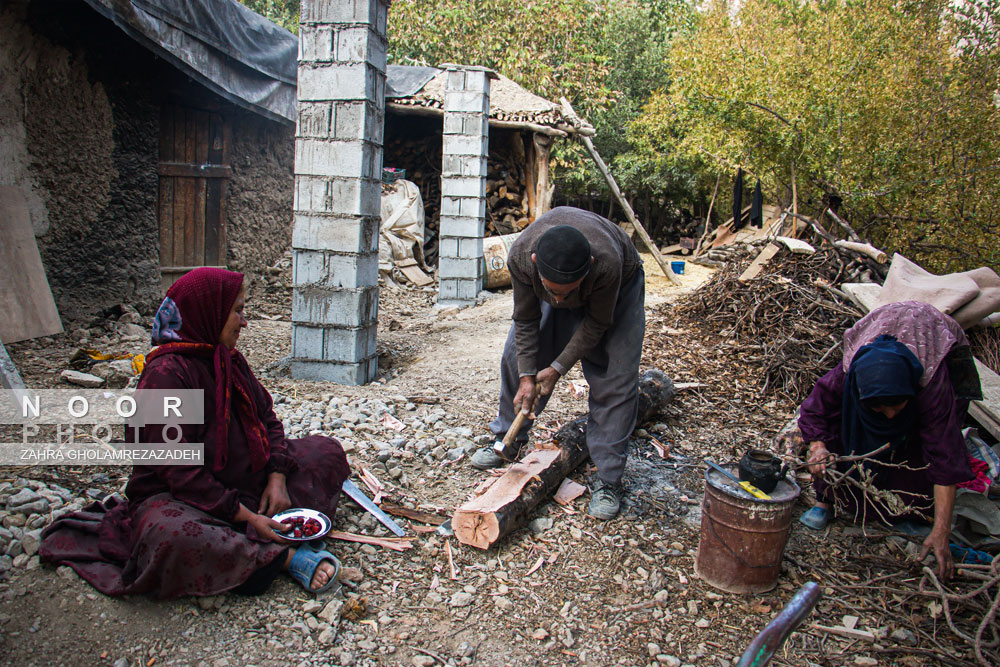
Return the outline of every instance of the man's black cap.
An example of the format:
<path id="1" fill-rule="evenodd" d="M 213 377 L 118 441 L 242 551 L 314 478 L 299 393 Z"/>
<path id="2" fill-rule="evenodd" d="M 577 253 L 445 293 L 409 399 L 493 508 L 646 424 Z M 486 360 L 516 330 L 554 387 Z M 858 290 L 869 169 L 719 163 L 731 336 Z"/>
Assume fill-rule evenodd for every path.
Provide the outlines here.
<path id="1" fill-rule="evenodd" d="M 582 278 L 589 272 L 592 263 L 590 244 L 580 230 L 568 225 L 558 225 L 549 229 L 540 237 L 535 250 L 537 268 L 542 278 L 557 284 L 570 284 Z"/>

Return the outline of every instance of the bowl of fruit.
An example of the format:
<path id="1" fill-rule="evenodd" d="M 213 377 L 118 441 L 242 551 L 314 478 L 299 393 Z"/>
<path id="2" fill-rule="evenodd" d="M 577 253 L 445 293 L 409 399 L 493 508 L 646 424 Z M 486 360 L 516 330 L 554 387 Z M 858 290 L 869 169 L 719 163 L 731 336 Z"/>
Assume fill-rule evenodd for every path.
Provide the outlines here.
<path id="1" fill-rule="evenodd" d="M 273 516 L 272 519 L 286 525 L 292 526 L 286 532 L 276 531 L 280 536 L 292 541 L 308 541 L 321 538 L 329 532 L 332 526 L 330 519 L 324 514 L 318 511 L 304 508 L 291 508 Z"/>

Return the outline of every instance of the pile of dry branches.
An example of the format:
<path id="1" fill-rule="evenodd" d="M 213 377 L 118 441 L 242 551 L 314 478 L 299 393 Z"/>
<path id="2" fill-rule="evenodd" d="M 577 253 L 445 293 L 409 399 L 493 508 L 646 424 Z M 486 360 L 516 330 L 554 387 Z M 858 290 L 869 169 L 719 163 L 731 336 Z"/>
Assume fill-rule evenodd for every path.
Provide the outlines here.
<path id="1" fill-rule="evenodd" d="M 738 278 L 756 253 L 752 246 L 741 260 L 728 262 L 712 279 L 677 306 L 677 314 L 690 324 L 711 327 L 728 340 L 735 358 L 745 365 L 759 367 L 762 395 L 776 395 L 797 403 L 806 397 L 817 379 L 838 361 L 843 332 L 864 314 L 836 286 L 855 275 L 855 268 L 838 252 L 828 249 L 809 255 L 796 255 L 784 250 L 769 263 L 758 277 L 743 284 Z"/>

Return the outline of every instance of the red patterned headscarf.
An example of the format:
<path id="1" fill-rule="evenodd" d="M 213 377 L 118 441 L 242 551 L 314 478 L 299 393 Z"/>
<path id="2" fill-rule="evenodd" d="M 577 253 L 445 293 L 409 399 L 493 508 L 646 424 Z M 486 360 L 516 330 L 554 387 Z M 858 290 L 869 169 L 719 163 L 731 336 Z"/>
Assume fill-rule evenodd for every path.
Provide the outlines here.
<path id="1" fill-rule="evenodd" d="M 214 470 L 219 471 L 226 467 L 228 459 L 228 434 L 233 406 L 248 441 L 252 468 L 254 472 L 264 469 L 269 457 L 270 444 L 267 431 L 259 417 L 251 395 L 252 375 L 247 362 L 240 352 L 219 342 L 219 338 L 243 284 L 244 274 L 211 267 L 202 267 L 191 271 L 176 281 L 168 290 L 165 298 L 157 313 L 153 327 L 153 345 L 160 345 L 147 356 L 147 362 L 166 354 L 178 354 L 212 359 L 215 374 L 216 440 Z"/>

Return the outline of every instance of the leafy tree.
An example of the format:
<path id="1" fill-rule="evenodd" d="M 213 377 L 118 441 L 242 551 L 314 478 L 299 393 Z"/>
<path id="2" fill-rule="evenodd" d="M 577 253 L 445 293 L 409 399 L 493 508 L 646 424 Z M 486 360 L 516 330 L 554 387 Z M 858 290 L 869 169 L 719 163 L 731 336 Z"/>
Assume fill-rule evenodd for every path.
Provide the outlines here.
<path id="1" fill-rule="evenodd" d="M 298 33 L 299 20 L 300 0 L 238 0 L 244 5 L 278 25 L 296 34 Z"/>
<path id="2" fill-rule="evenodd" d="M 817 213 L 822 195 L 841 195 L 849 218 L 876 242 L 902 252 L 931 269 L 947 270 L 979 265 L 1000 265 L 1000 197 L 997 86 L 1000 59 L 999 10 L 993 0 L 970 0 L 960 4 L 945 0 L 744 0 L 737 10 L 724 0 L 714 0 L 698 17 L 696 28 L 676 41 L 670 54 L 671 90 L 655 95 L 629 132 L 637 153 L 675 164 L 688 160 L 706 170 L 733 174 L 738 165 L 761 179 L 770 195 L 788 202 L 791 168 L 797 170 L 800 199 Z"/>

